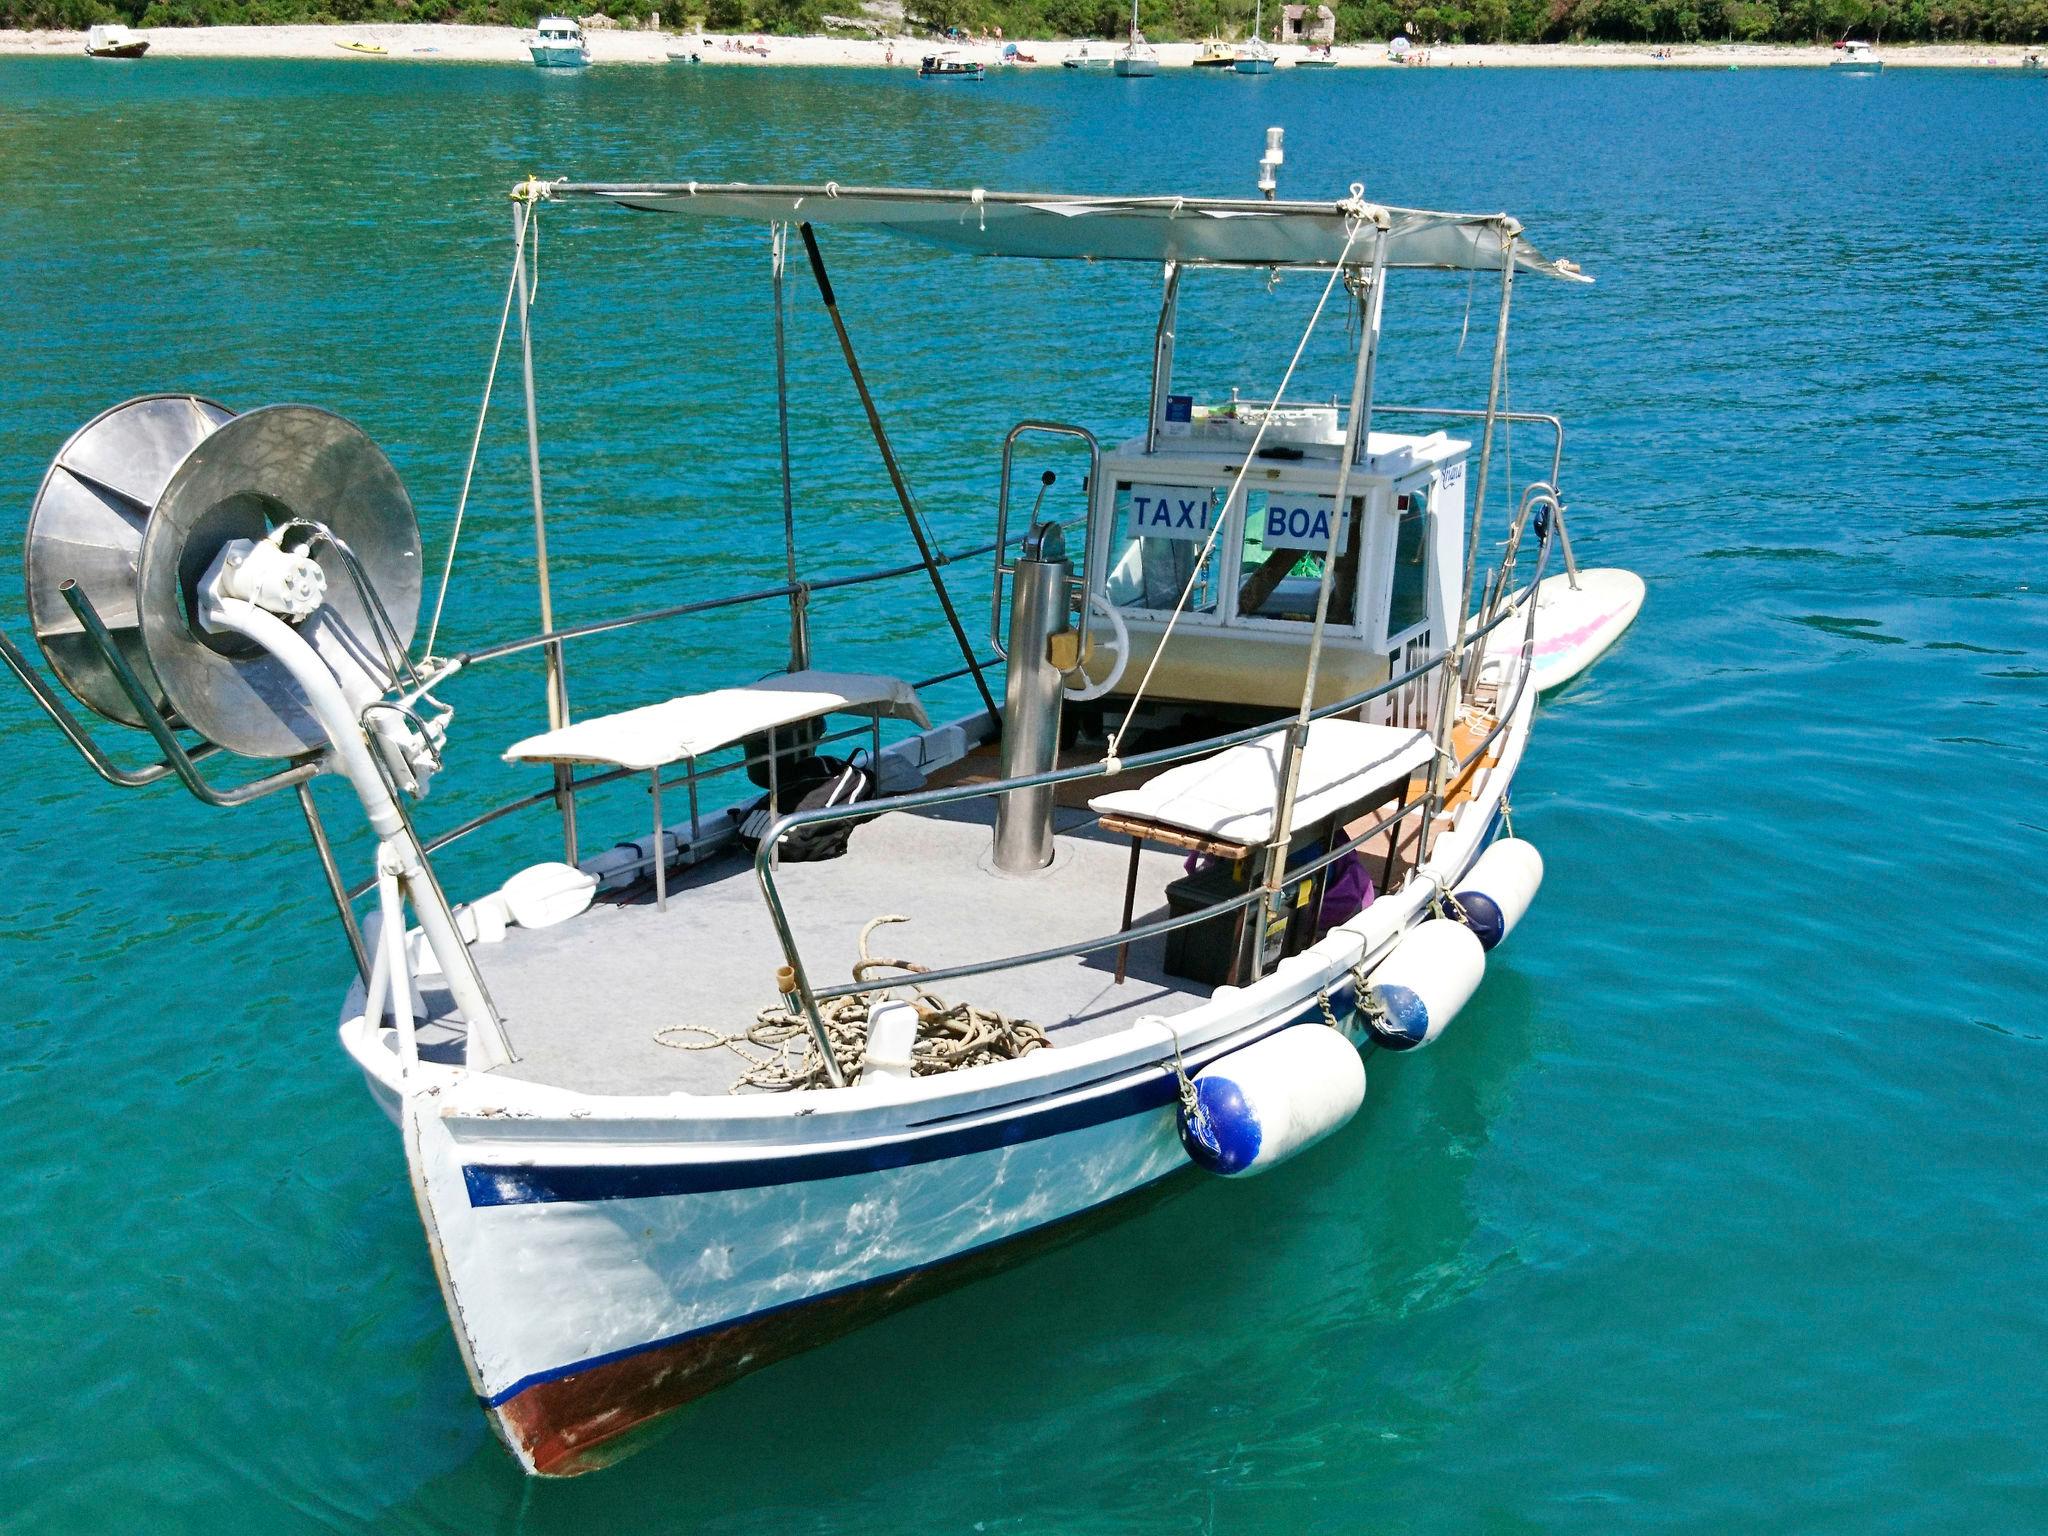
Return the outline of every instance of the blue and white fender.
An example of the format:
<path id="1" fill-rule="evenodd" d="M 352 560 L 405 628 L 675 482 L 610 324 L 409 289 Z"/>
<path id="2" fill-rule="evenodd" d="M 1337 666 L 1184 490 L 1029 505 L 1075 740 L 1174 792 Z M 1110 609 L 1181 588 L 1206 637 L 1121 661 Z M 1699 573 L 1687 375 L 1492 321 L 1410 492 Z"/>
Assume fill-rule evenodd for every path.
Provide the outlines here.
<path id="1" fill-rule="evenodd" d="M 1184 1102 L 1178 1116 L 1180 1139 L 1191 1161 L 1210 1172 L 1230 1176 L 1254 1174 L 1280 1164 L 1342 1127 L 1359 1110 L 1366 1092 L 1366 1075 L 1358 1050 L 1342 1033 L 1321 1023 L 1296 1024 L 1209 1064 L 1192 1081 L 1193 1105 Z"/>
<path id="2" fill-rule="evenodd" d="M 1365 985 L 1365 1017 L 1377 1043 L 1391 1050 L 1411 1050 L 1434 1041 L 1476 991 L 1485 971 L 1485 948 L 1470 927 L 1448 918 L 1431 918 L 1414 927 L 1370 974 Z"/>
<path id="3" fill-rule="evenodd" d="M 1543 858 L 1533 844 L 1514 838 L 1502 838 L 1494 842 L 1479 859 L 1455 892 L 1456 904 L 1451 913 L 1472 929 L 1486 951 L 1491 951 L 1506 940 L 1531 905 L 1544 876 Z"/>

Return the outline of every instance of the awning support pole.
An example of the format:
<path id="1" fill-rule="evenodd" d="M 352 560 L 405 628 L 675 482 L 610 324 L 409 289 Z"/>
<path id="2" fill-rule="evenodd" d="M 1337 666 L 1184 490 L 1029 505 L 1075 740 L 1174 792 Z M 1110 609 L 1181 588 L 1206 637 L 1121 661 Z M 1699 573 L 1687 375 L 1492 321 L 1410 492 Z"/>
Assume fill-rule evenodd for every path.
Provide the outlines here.
<path id="1" fill-rule="evenodd" d="M 790 591 L 790 672 L 802 671 L 809 666 L 808 603 L 799 582 L 795 537 L 787 378 L 784 289 L 788 224 L 780 221 L 771 227 L 771 242 L 777 406 L 780 454 L 783 522 L 787 579 Z"/>
<path id="2" fill-rule="evenodd" d="M 1169 260 L 1165 263 L 1162 302 L 1155 330 L 1152 384 L 1148 417 L 1146 452 L 1156 451 L 1159 428 L 1166 397 L 1171 386 L 1177 323 L 1177 308 L 1181 269 L 1178 262 Z"/>
<path id="3" fill-rule="evenodd" d="M 530 313 L 532 290 L 525 256 L 528 225 L 536 213 L 530 200 L 515 200 L 513 217 L 515 241 L 514 286 L 518 296 L 524 400 L 540 613 L 544 632 L 554 630 L 542 482 Z M 558 641 L 544 646 L 550 730 L 560 729 L 569 723 L 563 652 Z M 570 767 L 558 764 L 554 770 L 557 803 L 562 819 L 566 862 L 573 864 L 578 860 L 576 819 Z"/>
<path id="4" fill-rule="evenodd" d="M 1340 461 L 1308 654 L 1301 706 L 1285 743 L 1276 818 L 1267 850 L 1261 918 L 1249 943 L 1250 955 L 1244 975 L 1253 980 L 1262 972 L 1264 941 L 1282 896 L 1291 837 L 1291 822 L 1298 795 L 1300 763 L 1309 734 L 1342 531 L 1348 517 L 1348 481 L 1368 442 L 1380 335 L 1388 230 L 1382 227 L 1375 236 L 1343 453 Z"/>
<path id="5" fill-rule="evenodd" d="M 1457 612 L 1450 620 L 1455 638 L 1447 654 L 1439 690 L 1434 728 L 1435 748 L 1418 847 L 1418 865 L 1428 859 L 1435 821 L 1443 802 L 1443 772 L 1446 759 L 1452 755 L 1454 714 L 1457 707 L 1456 681 L 1461 664 L 1490 474 L 1490 463 L 1505 373 L 1516 238 L 1511 234 L 1503 240 L 1501 290 L 1477 485 L 1466 538 L 1464 571 Z"/>
<path id="6" fill-rule="evenodd" d="M 945 617 L 992 720 L 1000 721 L 1001 715 L 983 672 L 983 663 L 977 658 L 940 573 L 931 544 L 860 367 L 849 334 L 842 317 L 811 225 L 807 222 L 798 226 L 823 303 L 831 320 L 852 379 L 864 409 L 872 433 Z"/>

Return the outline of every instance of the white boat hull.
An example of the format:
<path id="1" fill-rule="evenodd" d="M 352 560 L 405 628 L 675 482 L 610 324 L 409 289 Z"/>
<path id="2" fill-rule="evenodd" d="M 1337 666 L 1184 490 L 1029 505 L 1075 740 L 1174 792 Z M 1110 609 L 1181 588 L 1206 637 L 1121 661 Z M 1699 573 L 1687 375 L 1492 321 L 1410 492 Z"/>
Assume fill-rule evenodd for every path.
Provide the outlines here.
<path id="1" fill-rule="evenodd" d="M 1251 987 L 1226 992 L 1174 1019 L 956 1075 L 795 1095 L 597 1097 L 425 1063 L 401 1083 L 388 1035 L 347 1019 L 341 1038 L 403 1130 L 413 1181 L 447 1305 L 477 1392 L 498 1432 L 529 1472 L 564 1477 L 603 1467 L 637 1446 L 643 1425 L 730 1380 L 1056 1240 L 1190 1165 L 1176 1135 L 1176 1048 L 1188 1071 L 1331 1007 L 1356 1041 L 1366 1037 L 1355 1011 L 1355 975 L 1372 970 L 1425 915 L 1439 877 L 1454 887 L 1490 841 L 1524 744 L 1536 696 L 1527 690 L 1474 794 L 1444 820 L 1426 869 Z"/>
<path id="2" fill-rule="evenodd" d="M 588 52 L 584 48 L 566 45 L 530 44 L 529 51 L 534 63 L 541 68 L 582 68 L 590 63 Z"/>

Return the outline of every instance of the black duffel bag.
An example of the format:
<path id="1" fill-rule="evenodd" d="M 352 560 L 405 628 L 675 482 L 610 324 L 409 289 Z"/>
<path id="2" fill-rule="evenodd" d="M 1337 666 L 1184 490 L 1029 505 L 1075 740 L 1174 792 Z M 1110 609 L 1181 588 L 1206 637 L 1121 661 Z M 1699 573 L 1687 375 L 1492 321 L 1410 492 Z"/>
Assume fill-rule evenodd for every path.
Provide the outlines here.
<path id="1" fill-rule="evenodd" d="M 867 766 L 845 759 L 819 755 L 803 758 L 778 768 L 778 812 L 771 816 L 768 795 L 732 812 L 740 820 L 738 839 L 750 852 L 754 852 L 774 819 L 789 812 L 858 803 L 876 797 L 875 776 Z M 778 851 L 782 862 L 810 862 L 836 858 L 846 852 L 853 827 L 872 817 L 859 817 L 817 825 L 801 826 L 784 835 Z"/>

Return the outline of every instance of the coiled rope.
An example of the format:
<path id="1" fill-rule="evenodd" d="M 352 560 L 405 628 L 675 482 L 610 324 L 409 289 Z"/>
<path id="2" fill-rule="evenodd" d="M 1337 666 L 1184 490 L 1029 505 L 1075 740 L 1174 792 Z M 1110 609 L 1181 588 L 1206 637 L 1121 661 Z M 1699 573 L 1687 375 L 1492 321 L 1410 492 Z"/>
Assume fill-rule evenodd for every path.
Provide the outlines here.
<path id="1" fill-rule="evenodd" d="M 870 1010 L 906 984 L 919 1021 L 912 1054 L 914 1075 L 926 1076 L 1017 1058 L 1051 1044 L 1042 1028 L 1028 1021 L 1011 1019 L 995 1010 L 964 1003 L 949 1004 L 901 980 L 874 990 L 831 999 L 818 1006 L 830 1047 L 847 1082 L 857 1082 L 864 1064 Z M 727 1048 L 746 1065 L 728 1093 L 750 1089 L 777 1092 L 830 1086 L 830 1079 L 806 1019 L 778 1004 L 761 1009 L 753 1026 L 733 1034 L 698 1025 L 670 1025 L 654 1033 L 656 1043 L 685 1052 Z M 890 970 L 916 975 L 930 968 L 911 960 L 871 956 L 868 942 L 878 927 L 909 921 L 901 915 L 884 915 L 866 923 L 859 936 L 859 959 L 851 969 L 855 982 L 866 982 L 875 971 Z"/>

